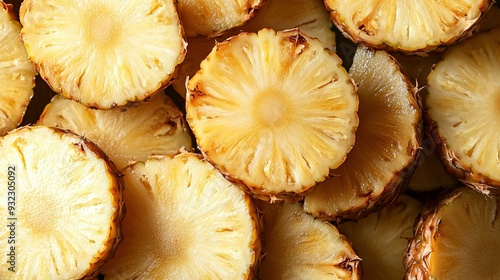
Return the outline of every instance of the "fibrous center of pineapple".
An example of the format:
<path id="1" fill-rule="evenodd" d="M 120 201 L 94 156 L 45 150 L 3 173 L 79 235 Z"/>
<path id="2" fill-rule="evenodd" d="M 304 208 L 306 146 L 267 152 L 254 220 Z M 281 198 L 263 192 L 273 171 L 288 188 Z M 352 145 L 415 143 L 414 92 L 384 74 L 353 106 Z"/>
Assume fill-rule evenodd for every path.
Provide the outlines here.
<path id="1" fill-rule="evenodd" d="M 253 108 L 252 116 L 255 121 L 260 125 L 266 127 L 270 126 L 274 126 L 286 124 L 287 116 L 289 116 L 290 105 L 289 102 L 288 97 L 282 90 L 278 89 L 268 89 L 258 94 L 254 101 Z"/>
<path id="2" fill-rule="evenodd" d="M 46 194 L 41 194 L 34 196 L 24 196 L 20 205 L 25 205 L 25 209 L 22 213 L 24 226 L 36 234 L 47 235 L 57 229 L 57 225 L 56 222 L 62 213 L 58 206 L 57 202 L 53 196 Z"/>
<path id="3" fill-rule="evenodd" d="M 105 6 L 101 7 L 90 7 L 82 14 L 83 26 L 83 35 L 85 40 L 96 47 L 101 49 L 105 47 L 111 48 L 119 38 L 122 31 L 122 26 L 118 20 L 119 16 L 115 14 L 113 10 Z"/>

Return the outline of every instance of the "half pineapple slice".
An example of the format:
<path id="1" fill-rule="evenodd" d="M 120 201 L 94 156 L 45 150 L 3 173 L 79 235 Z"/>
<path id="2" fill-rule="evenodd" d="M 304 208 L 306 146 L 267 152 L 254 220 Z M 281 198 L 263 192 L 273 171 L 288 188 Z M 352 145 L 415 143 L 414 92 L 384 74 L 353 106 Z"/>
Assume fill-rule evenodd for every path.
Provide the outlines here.
<path id="1" fill-rule="evenodd" d="M 185 43 L 175 4 L 173 0 L 131 0 L 127 1 L 115 0 L 108 1 L 90 0 L 83 4 L 78 1 L 36 0 L 25 0 L 21 6 L 20 17 L 23 25 L 22 37 L 31 61 L 37 66 L 41 76 L 55 92 L 90 107 L 106 109 L 132 102 L 142 101 L 170 83 L 177 65 L 183 60 L 185 53 Z"/>
<path id="2" fill-rule="evenodd" d="M 499 135 L 497 117 L 500 113 L 498 107 L 500 100 L 500 47 L 500 27 L 487 32 L 478 34 L 473 37 L 463 41 L 446 52 L 442 61 L 438 63 L 428 77 L 428 87 L 429 94 L 426 100 L 428 115 L 431 121 L 432 136 L 440 149 L 440 154 L 450 171 L 459 179 L 464 181 L 471 186 L 486 193 L 492 190 L 500 191 L 500 149 L 498 145 Z"/>
<path id="3" fill-rule="evenodd" d="M 313 187 L 328 176 L 330 169 L 338 167 L 343 161 L 354 143 L 354 134 L 358 124 L 358 119 L 356 114 L 358 103 L 355 86 L 341 64 L 341 60 L 333 53 L 324 49 L 320 42 L 307 36 L 296 29 L 276 32 L 270 29 L 264 29 L 257 33 L 243 33 L 217 45 L 201 65 L 201 69 L 188 83 L 187 118 L 201 149 L 208 159 L 233 180 L 242 183 L 258 197 L 264 199 L 281 199 L 294 200 L 300 198 Z"/>
<path id="4" fill-rule="evenodd" d="M 250 197 L 229 182 L 207 162 L 200 159 L 196 154 L 182 153 L 175 156 L 154 156 L 144 163 L 139 161 L 124 170 L 126 187 L 125 196 L 127 210 L 123 230 L 126 237 L 118 249 L 114 258 L 104 266 L 102 272 L 107 279 L 251 279 L 260 253 L 260 242 L 258 236 L 258 225 L 257 214 Z"/>
<path id="5" fill-rule="evenodd" d="M 360 42 L 378 48 L 387 48 L 404 52 L 427 52 L 435 49 L 442 45 L 450 44 L 469 33 L 469 31 L 491 5 L 494 1 L 486 0 L 478 0 L 456 1 L 452 0 L 438 1 L 386 1 L 374 0 L 366 1 L 360 0 L 354 1 L 332 0 L 325 0 L 326 7 L 331 11 L 331 18 L 340 30 L 348 37 L 355 42 Z"/>
<path id="6" fill-rule="evenodd" d="M 120 174 L 97 146 L 80 136 L 57 129 L 40 126 L 22 128 L 12 131 L 0 140 L 0 167 L 3 171 L 0 175 L 0 181 L 6 190 L 0 193 L 0 217 L 8 226 L 0 227 L 0 237 L 5 241 L 0 243 L 2 268 L 0 272 L 0 279 L 83 279 L 97 274 L 100 268 L 113 254 L 122 237 L 121 232 L 121 222 L 124 212 Z"/>
<path id="7" fill-rule="evenodd" d="M 262 0 L 233 0 L 229 1 L 215 0 L 179 0 L 178 5 L 180 17 L 187 36 L 191 36 L 202 35 L 212 37 L 218 36 L 227 30 L 241 25 L 252 18 L 260 7 L 265 2 Z"/>
<path id="8" fill-rule="evenodd" d="M 322 1 L 320 0 L 267 0 L 264 6 L 260 8 L 255 17 L 246 24 L 238 28 L 245 32 L 257 32 L 261 29 L 266 28 L 271 28 L 275 30 L 282 30 L 294 28 L 298 28 L 303 32 L 311 37 L 318 38 L 326 49 L 335 50 L 335 33 L 330 29 L 333 25 Z M 184 98 L 186 94 L 186 89 L 185 85 L 187 77 L 192 77 L 200 68 L 200 63 L 208 55 L 215 45 L 216 41 L 202 36 L 193 37 L 187 38 L 188 44 L 186 57 L 179 68 L 179 78 L 173 81 L 173 88 Z M 225 34 L 217 40 L 220 42 L 232 36 L 236 35 L 241 31 L 233 30 Z"/>
<path id="9" fill-rule="evenodd" d="M 84 135 L 103 149 L 120 170 L 127 166 L 131 160 L 146 161 L 149 156 L 153 154 L 176 153 L 179 149 L 192 150 L 192 140 L 182 113 L 176 106 L 170 98 L 162 93 L 158 93 L 153 98 L 135 107 L 121 108 L 106 110 L 96 110 L 90 109 L 76 102 L 57 96 L 47 105 L 39 120 L 38 124 L 68 129 L 80 135 Z"/>
<path id="10" fill-rule="evenodd" d="M 8 131 L 17 127 L 21 122 L 27 107 L 33 95 L 33 88 L 35 85 L 35 77 L 36 73 L 28 58 L 25 48 L 19 38 L 21 27 L 20 23 L 16 20 L 12 10 L 12 5 L 6 4 L 0 0 L 0 99 L 0 135 L 5 135 Z"/>
<path id="11" fill-rule="evenodd" d="M 410 84 L 407 78 L 401 71 L 395 59 L 383 51 L 373 51 L 363 47 L 359 47 L 355 54 L 353 64 L 349 72 L 358 85 L 360 125 L 356 133 L 356 144 L 344 163 L 337 169 L 332 172 L 333 178 L 318 185 L 314 191 L 305 197 L 304 206 L 307 212 L 311 213 L 315 216 L 338 220 L 347 219 L 356 219 L 392 202 L 400 192 L 414 170 L 420 150 L 421 132 L 421 113 L 415 95 L 416 90 Z"/>
<path id="12" fill-rule="evenodd" d="M 421 210 L 422 205 L 418 200 L 406 195 L 401 195 L 394 204 L 355 222 L 348 222 L 341 224 L 338 228 L 352 243 L 354 248 L 362 260 L 364 276 L 364 280 L 401 280 L 405 275 L 405 268 L 403 265 L 404 254 L 409 238 L 413 237 L 413 228 L 414 222 Z"/>
<path id="13" fill-rule="evenodd" d="M 287 279 L 337 279 L 341 280 L 354 279 L 361 279 L 362 273 L 360 260 L 345 237 L 331 224 L 318 220 L 304 212 L 300 204 L 269 204 L 265 202 L 261 202 L 257 205 L 262 212 L 264 228 L 263 233 L 263 254 L 260 265 L 259 278 L 268 280 Z"/>
<path id="14" fill-rule="evenodd" d="M 455 191 L 435 205 L 427 207 L 423 212 L 416 227 L 415 234 L 408 246 L 405 261 L 407 272 L 406 279 L 445 279 L 464 280 L 477 279 L 486 280 L 500 279 L 500 267 L 498 263 L 500 256 L 500 218 L 498 214 L 500 202 L 499 197 L 487 197 L 471 189 L 464 187 Z"/>

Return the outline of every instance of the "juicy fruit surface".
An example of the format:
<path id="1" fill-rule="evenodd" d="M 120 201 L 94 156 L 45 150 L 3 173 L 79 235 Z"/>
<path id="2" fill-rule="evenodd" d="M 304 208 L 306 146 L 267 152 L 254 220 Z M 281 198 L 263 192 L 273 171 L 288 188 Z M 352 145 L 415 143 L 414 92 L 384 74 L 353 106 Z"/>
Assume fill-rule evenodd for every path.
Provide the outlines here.
<path id="1" fill-rule="evenodd" d="M 0 0 L 0 99 L 0 130 L 0 135 L 3 135 L 16 127 L 20 124 L 26 109 L 33 94 L 34 80 L 36 73 L 28 58 L 25 48 L 19 38 L 21 27 L 20 23 L 15 19 L 10 7 Z"/>
<path id="2" fill-rule="evenodd" d="M 495 185 L 500 185 L 500 158 L 497 156 L 500 152 L 498 145 L 498 125 L 497 118 L 500 114 L 498 109 L 500 100 L 500 81 L 498 77 L 500 70 L 500 27 L 484 33 L 480 33 L 473 37 L 460 43 L 447 51 L 442 61 L 438 63 L 428 77 L 429 93 L 426 100 L 429 116 L 436 126 L 434 137 L 436 141 L 446 146 L 441 152 L 441 157 L 448 157 L 456 168 L 472 173 L 472 177 L 464 179 L 475 181 L 473 176 L 478 175 L 486 177 Z"/>
<path id="3" fill-rule="evenodd" d="M 467 30 L 474 25 L 490 5 L 492 1 L 482 0 L 454 0 L 438 1 L 430 0 L 409 2 L 402 0 L 380 1 L 382 0 L 356 1 L 326 0 L 325 4 L 331 11 L 331 17 L 338 27 L 345 32 L 356 42 L 362 42 L 372 46 L 381 47 L 388 47 L 405 52 L 428 51 L 436 48 L 443 44 L 451 43 L 465 35 Z"/>
<path id="4" fill-rule="evenodd" d="M 408 242 L 407 240 L 413 236 L 413 225 L 415 220 L 421 209 L 422 205 L 418 200 L 406 195 L 401 195 L 394 204 L 366 217 L 353 222 L 348 222 L 341 224 L 338 228 L 341 233 L 345 234 L 362 260 L 364 279 L 369 280 L 399 280 L 403 278 L 405 274 L 405 269 L 402 262 L 404 255 L 404 251 Z"/>
<path id="5" fill-rule="evenodd" d="M 74 101 L 55 96 L 45 109 L 38 123 L 44 125 L 68 129 L 77 134 L 83 135 L 95 143 L 107 154 L 120 170 L 127 166 L 130 161 L 146 161 L 149 156 L 154 154 L 175 153 L 182 148 L 192 150 L 192 140 L 182 113 L 169 97 L 160 92 L 149 100 L 134 107 L 126 108 L 117 108 L 106 110 L 92 110 Z"/>
<path id="6" fill-rule="evenodd" d="M 217 45 L 201 65 L 201 70 L 188 82 L 187 118 L 200 147 L 209 160 L 234 179 L 242 181 L 248 188 L 256 193 L 271 197 L 305 192 L 327 176 L 330 168 L 335 168 L 342 163 L 354 142 L 354 133 L 358 124 L 356 89 L 337 56 L 323 48 L 320 43 L 295 30 L 279 32 L 264 28 L 258 33 L 243 33 Z"/>
<path id="7" fill-rule="evenodd" d="M 148 0 L 144 1 L 111 1 L 91 0 L 83 4 L 78 1 L 43 0 L 26 0 L 21 7 L 20 18 L 23 25 L 22 36 L 31 61 L 36 64 L 41 75 L 55 92 L 90 107 L 106 109 L 132 102 L 141 101 L 168 84 L 176 66 L 184 59 L 185 43 L 182 30 L 173 1 Z"/>
<path id="8" fill-rule="evenodd" d="M 0 194 L 0 215 L 4 221 L 14 217 L 15 226 L 11 228 L 4 226 L 0 228 L 0 236 L 4 241 L 0 246 L 3 252 L 10 252 L 13 245 L 16 257 L 15 273 L 3 268 L 0 272 L 0 279 L 78 279 L 96 272 L 112 254 L 121 237 L 120 219 L 122 215 L 121 186 L 117 178 L 117 173 L 105 160 L 95 146 L 76 135 L 44 127 L 24 127 L 10 133 L 0 140 L 0 166 L 4 171 L 0 176 L 0 181 L 6 187 L 10 181 L 15 187 L 12 193 L 5 191 Z M 2 263 L 7 264 L 10 258 L 6 253 L 0 257 Z M 14 206 L 9 211 L 7 205 Z M 9 238 L 14 241 L 8 245 Z"/>
<path id="9" fill-rule="evenodd" d="M 346 238 L 338 232 L 336 228 L 330 224 L 316 219 L 304 212 L 300 204 L 269 204 L 261 201 L 257 206 L 262 212 L 264 225 L 263 240 L 264 245 L 259 274 L 260 279 L 267 279 L 271 280 L 282 279 L 361 279 L 360 259 L 356 255 Z"/>
<path id="10" fill-rule="evenodd" d="M 403 183 L 410 175 L 418 153 L 421 117 L 419 107 L 414 96 L 414 91 L 392 57 L 383 51 L 372 51 L 361 46 L 356 53 L 353 64 L 349 72 L 358 85 L 360 124 L 356 133 L 356 143 L 343 164 L 338 168 L 332 171 L 333 177 L 329 180 L 318 185 L 305 199 L 304 206 L 306 211 L 314 215 L 330 219 L 355 219 L 377 209 L 377 205 L 382 206 L 392 201 L 399 193 Z"/>
<path id="11" fill-rule="evenodd" d="M 123 223 L 123 232 L 126 237 L 116 252 L 115 257 L 106 264 L 102 272 L 106 279 L 246 279 L 252 276 L 252 269 L 258 258 L 260 250 L 258 235 L 257 215 L 250 199 L 246 194 L 226 180 L 217 170 L 194 154 L 183 153 L 174 157 L 162 156 L 151 157 L 146 163 L 139 162 L 125 169 L 125 183 L 127 187 L 124 195 L 127 206 L 127 214 Z"/>

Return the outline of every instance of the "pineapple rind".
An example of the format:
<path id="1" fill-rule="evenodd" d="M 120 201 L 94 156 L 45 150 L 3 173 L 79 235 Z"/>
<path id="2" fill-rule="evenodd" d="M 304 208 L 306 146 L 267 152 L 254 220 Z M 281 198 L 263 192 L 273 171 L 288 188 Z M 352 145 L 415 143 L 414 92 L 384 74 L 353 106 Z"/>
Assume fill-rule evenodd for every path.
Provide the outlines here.
<path id="1" fill-rule="evenodd" d="M 436 65 L 428 77 L 428 86 L 429 94 L 426 99 L 427 113 L 426 117 L 429 124 L 429 133 L 438 146 L 438 153 L 449 173 L 467 185 L 487 194 L 492 191 L 499 192 L 500 184 L 499 165 L 497 139 L 496 121 L 490 121 L 491 116 L 496 116 L 500 89 L 500 84 L 496 74 L 500 72 L 500 51 L 498 47 L 500 35 L 500 27 L 476 35 L 449 49 L 445 54 L 443 60 Z"/>
<path id="2" fill-rule="evenodd" d="M 35 79 L 36 71 L 29 61 L 28 56 L 23 44 L 19 39 L 21 28 L 20 23 L 16 20 L 12 10 L 12 5 L 0 1 L 0 98 L 3 102 L 0 102 L 0 135 L 4 135 L 9 131 L 17 127 L 21 122 L 27 107 L 33 95 L 33 88 L 35 85 Z"/>
<path id="3" fill-rule="evenodd" d="M 55 92 L 92 108 L 107 109 L 133 102 L 141 102 L 171 83 L 177 66 L 184 59 L 186 44 L 174 1 L 170 0 L 164 1 L 151 0 L 143 1 L 108 1 L 92 0 L 82 4 L 72 2 L 29 0 L 23 2 L 20 11 L 20 18 L 23 25 L 21 35 L 30 59 L 35 65 L 41 76 Z"/>
<path id="4" fill-rule="evenodd" d="M 80 135 L 84 135 L 99 146 L 107 154 L 120 170 L 124 168 L 132 161 L 146 161 L 149 156 L 154 154 L 175 153 L 181 149 L 192 150 L 192 140 L 182 112 L 176 106 L 170 98 L 161 92 L 159 92 L 149 100 L 136 106 L 103 110 L 92 110 L 74 101 L 55 96 L 46 107 L 37 123 L 43 125 L 52 126 L 67 129 Z"/>
<path id="5" fill-rule="evenodd" d="M 338 167 L 354 143 L 354 135 L 358 122 L 356 113 L 358 102 L 353 83 L 336 55 L 324 49 L 319 42 L 295 29 L 277 32 L 270 29 L 264 29 L 257 33 L 243 33 L 217 45 L 211 53 L 201 64 L 201 70 L 188 82 L 187 119 L 202 151 L 207 158 L 232 180 L 240 182 L 259 197 L 270 199 L 296 199 L 308 192 L 314 185 L 327 177 L 330 169 Z M 296 136 L 308 135 L 307 143 Z M 315 72 L 315 79 L 304 78 Z"/>
<path id="6" fill-rule="evenodd" d="M 4 156 L 0 162 L 5 171 L 9 165 L 16 167 L 16 239 L 15 248 L 17 257 L 15 274 L 4 268 L 0 273 L 1 279 L 73 279 L 88 278 L 96 275 L 104 263 L 113 256 L 114 251 L 122 239 L 121 224 L 125 211 L 122 194 L 123 184 L 120 173 L 97 146 L 85 138 L 63 130 L 41 126 L 22 127 L 12 131 L 1 140 L 0 147 Z M 0 206 L 4 220 L 7 220 L 7 193 L 0 195 L 0 200 L 5 201 Z M 3 226 L 0 235 L 6 240 L 12 234 Z M 7 171 L 0 178 L 7 186 Z M 7 263 L 8 258 L 5 253 L 2 262 Z"/>

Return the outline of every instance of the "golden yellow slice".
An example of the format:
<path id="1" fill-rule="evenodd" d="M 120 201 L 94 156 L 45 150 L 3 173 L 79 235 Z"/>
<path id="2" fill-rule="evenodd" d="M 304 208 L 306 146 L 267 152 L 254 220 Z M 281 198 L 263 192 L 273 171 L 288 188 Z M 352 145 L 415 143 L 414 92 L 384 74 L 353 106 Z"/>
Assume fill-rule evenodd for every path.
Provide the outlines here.
<path id="1" fill-rule="evenodd" d="M 250 197 L 226 180 L 215 168 L 195 154 L 183 153 L 175 156 L 153 156 L 145 162 L 137 162 L 124 170 L 126 189 L 124 196 L 127 204 L 127 214 L 123 222 L 123 232 L 126 237 L 117 251 L 114 258 L 104 266 L 102 273 L 106 279 L 130 280 L 135 279 L 251 279 L 255 271 L 260 252 L 259 228 L 257 214 Z"/>
<path id="2" fill-rule="evenodd" d="M 188 83 L 187 118 L 200 148 L 208 159 L 233 180 L 238 182 L 262 199 L 278 199 L 297 200 L 329 175 L 329 171 L 342 163 L 354 143 L 354 134 L 358 124 L 357 110 L 358 104 L 355 86 L 336 55 L 324 49 L 319 41 L 311 38 L 297 30 L 279 31 L 264 29 L 256 33 L 243 33 L 217 45 L 201 65 L 201 69 Z"/>
<path id="3" fill-rule="evenodd" d="M 185 43 L 174 0 L 112 0 L 108 1 L 96 0 L 82 1 L 36 0 L 25 0 L 21 6 L 20 18 L 23 25 L 22 37 L 31 61 L 36 65 L 41 76 L 55 92 L 89 107 L 104 109 L 142 101 L 170 83 L 177 65 L 182 62 L 185 54 Z"/>
<path id="4" fill-rule="evenodd" d="M 82 279 L 96 275 L 103 264 L 112 257 L 115 250 L 122 238 L 121 223 L 124 213 L 121 175 L 98 147 L 83 137 L 57 129 L 40 126 L 18 128 L 0 139 L 0 167 L 3 171 L 0 175 L 0 181 L 5 190 L 0 193 L 0 217 L 5 223 L 0 229 L 1 264 L 0 279 Z"/>

